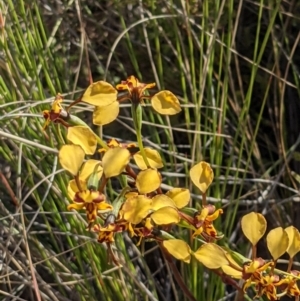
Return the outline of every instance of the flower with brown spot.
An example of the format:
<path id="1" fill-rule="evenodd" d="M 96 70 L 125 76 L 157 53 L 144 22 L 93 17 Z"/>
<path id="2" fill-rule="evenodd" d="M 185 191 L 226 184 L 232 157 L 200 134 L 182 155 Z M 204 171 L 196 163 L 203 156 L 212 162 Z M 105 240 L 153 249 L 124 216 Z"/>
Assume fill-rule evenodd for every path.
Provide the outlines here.
<path id="1" fill-rule="evenodd" d="M 47 130 L 46 129 L 50 123 L 50 122 L 59 123 L 67 127 L 69 126 L 67 122 L 66 121 L 69 116 L 69 112 L 65 111 L 61 104 L 63 100 L 62 94 L 58 93 L 55 98 L 52 104 L 51 109 L 52 110 L 44 110 L 43 112 L 43 116 L 45 120 L 45 122 L 43 126 L 43 130 Z"/>
<path id="2" fill-rule="evenodd" d="M 91 190 L 78 191 L 75 195 L 74 199 L 73 200 L 74 204 L 70 204 L 68 207 L 68 210 L 74 209 L 77 210 L 85 209 L 86 210 L 87 218 L 89 225 L 89 229 L 95 220 L 97 216 L 99 211 L 102 213 L 104 213 L 112 210 L 113 208 L 111 205 L 105 202 L 105 198 L 104 194 L 100 193 L 99 191 L 95 191 L 90 189 Z"/>

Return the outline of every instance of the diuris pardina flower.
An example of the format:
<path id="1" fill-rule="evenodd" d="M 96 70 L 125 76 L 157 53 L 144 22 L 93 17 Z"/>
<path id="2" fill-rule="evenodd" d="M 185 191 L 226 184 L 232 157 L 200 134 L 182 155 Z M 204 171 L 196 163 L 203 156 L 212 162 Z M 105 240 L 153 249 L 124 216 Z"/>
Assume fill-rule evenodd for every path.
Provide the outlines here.
<path id="1" fill-rule="evenodd" d="M 273 301 L 278 300 L 276 287 L 280 286 L 282 283 L 278 275 L 265 275 L 261 277 L 259 281 L 256 281 L 255 288 L 256 292 L 257 292 L 255 297 L 258 298 L 264 295 L 266 296 L 268 300 Z"/>
<path id="2" fill-rule="evenodd" d="M 133 104 L 140 104 L 138 103 L 144 104 L 144 99 L 148 99 L 152 96 L 146 95 L 145 96 L 145 91 L 154 87 L 155 87 L 155 83 L 146 84 L 144 83 L 139 82 L 137 78 L 133 76 L 129 76 L 126 81 L 123 81 L 115 87 L 119 91 L 125 91 L 129 94 L 121 98 L 121 101 L 129 99 Z"/>
<path id="3" fill-rule="evenodd" d="M 64 110 L 61 104 L 63 100 L 63 99 L 62 95 L 58 93 L 53 102 L 51 108 L 51 110 L 44 110 L 43 112 L 43 116 L 45 120 L 45 122 L 43 128 L 45 130 L 47 128 L 51 121 L 55 123 L 60 123 L 67 127 L 68 127 L 68 123 L 65 121 L 68 117 L 69 116 L 68 112 Z"/>
<path id="4" fill-rule="evenodd" d="M 101 165 L 101 161 L 91 159 L 83 163 L 84 155 L 83 149 L 77 145 L 64 145 L 59 153 L 61 165 L 75 176 L 75 178 L 69 182 L 68 189 L 69 195 L 73 202 L 73 204 L 68 205 L 68 210 L 74 209 L 79 210 L 85 209 L 89 226 L 93 223 L 97 216 L 99 211 L 103 213 L 112 210 L 112 206 L 106 202 L 105 195 L 98 191 L 98 185 L 103 173 L 103 169 Z"/>
<path id="5" fill-rule="evenodd" d="M 99 191 L 95 191 L 91 189 L 87 189 L 89 190 L 80 191 L 76 193 L 74 198 L 73 200 L 73 204 L 68 205 L 68 210 L 74 209 L 77 210 L 86 209 L 87 219 L 90 225 L 94 222 L 98 214 L 98 211 L 103 212 L 101 213 L 107 212 L 113 209 L 113 207 L 109 204 L 105 202 L 105 196 L 101 193 Z"/>
<path id="6" fill-rule="evenodd" d="M 173 115 L 179 113 L 181 109 L 179 101 L 175 95 L 171 92 L 167 90 L 163 90 L 153 95 L 147 94 L 147 90 L 155 87 L 155 83 L 151 83 L 147 84 L 139 82 L 139 80 L 134 76 L 129 76 L 126 81 L 123 81 L 115 87 L 119 91 L 126 91 L 128 94 L 118 97 L 119 103 L 126 100 L 130 100 L 134 106 L 135 105 L 144 104 L 144 100 L 151 100 L 151 104 L 155 111 L 156 111 L 160 114 L 165 115 Z"/>
<path id="7" fill-rule="evenodd" d="M 210 238 L 217 239 L 215 238 L 220 238 L 222 237 L 218 237 L 217 231 L 213 225 L 213 221 L 217 219 L 223 212 L 223 210 L 221 209 L 216 209 L 214 205 L 208 204 L 210 205 L 204 205 L 202 210 L 199 212 L 195 214 L 194 221 L 194 225 L 197 230 L 194 232 L 193 237 L 200 235 L 209 240 Z"/>
<path id="8" fill-rule="evenodd" d="M 104 225 L 102 226 L 98 224 L 94 225 L 93 230 L 94 232 L 98 233 L 98 242 L 103 243 L 109 243 L 107 244 L 114 242 L 114 234 L 117 233 L 125 231 L 128 229 L 128 222 L 125 221 L 120 219 L 117 219 L 114 214 L 109 214 L 106 219 Z"/>
<path id="9" fill-rule="evenodd" d="M 300 296 L 300 290 L 297 283 L 297 279 L 294 277 L 293 276 L 299 277 L 300 273 L 299 271 L 293 270 L 290 273 L 291 275 L 286 276 L 282 281 L 283 284 L 282 289 L 287 295 L 292 296 L 296 296 L 294 297 Z"/>

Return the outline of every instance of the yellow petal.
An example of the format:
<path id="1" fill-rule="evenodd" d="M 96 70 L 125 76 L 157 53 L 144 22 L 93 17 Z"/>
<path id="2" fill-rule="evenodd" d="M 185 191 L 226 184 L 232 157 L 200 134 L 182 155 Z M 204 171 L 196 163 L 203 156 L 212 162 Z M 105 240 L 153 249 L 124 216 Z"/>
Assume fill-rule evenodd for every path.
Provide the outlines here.
<path id="1" fill-rule="evenodd" d="M 221 268 L 225 274 L 233 278 L 238 279 L 242 279 L 242 271 L 234 269 L 233 267 L 227 265 L 223 265 L 222 267 L 221 265 Z"/>
<path id="2" fill-rule="evenodd" d="M 130 153 L 127 149 L 121 148 L 111 148 L 104 154 L 102 162 L 104 173 L 106 178 L 108 178 L 120 175 L 123 171 L 126 166 L 129 162 L 130 158 Z"/>
<path id="3" fill-rule="evenodd" d="M 227 259 L 225 251 L 222 248 L 215 244 L 211 243 L 209 243 L 202 245 L 194 254 L 195 258 L 205 266 L 210 269 L 217 269 L 221 267 L 221 266 L 228 265 L 229 263 L 228 259 Z"/>
<path id="4" fill-rule="evenodd" d="M 174 202 L 177 208 L 180 209 L 184 207 L 189 203 L 190 199 L 190 193 L 188 189 L 182 188 L 174 188 L 172 189 L 166 193 L 167 196 L 171 198 Z"/>
<path id="5" fill-rule="evenodd" d="M 85 102 L 95 106 L 106 106 L 110 104 L 115 101 L 116 101 L 117 97 L 117 90 L 110 84 L 104 81 L 99 81 L 90 85 L 84 93 L 82 99 Z"/>
<path id="6" fill-rule="evenodd" d="M 101 161 L 97 160 L 89 159 L 91 160 L 87 160 L 83 165 L 81 169 L 79 178 L 83 181 L 86 181 L 95 170 L 96 167 L 97 169 L 97 173 L 98 179 L 99 181 L 103 173 L 103 170 Z"/>
<path id="7" fill-rule="evenodd" d="M 289 240 L 288 235 L 281 226 L 276 228 L 271 230 L 268 234 L 266 240 L 267 238 L 267 245 L 273 259 L 276 260 L 285 253 L 287 249 L 289 244 Z"/>
<path id="8" fill-rule="evenodd" d="M 151 211 L 151 206 L 152 200 L 142 195 L 138 195 L 138 196 L 133 197 L 126 200 L 123 205 L 121 211 L 125 220 L 133 224 L 137 224 L 141 222 Z"/>
<path id="9" fill-rule="evenodd" d="M 115 101 L 110 104 L 106 106 L 99 106 L 95 107 L 95 109 L 93 113 L 93 124 L 101 126 L 104 125 L 108 124 L 114 121 L 117 117 L 119 113 L 119 102 L 117 101 Z"/>
<path id="10" fill-rule="evenodd" d="M 105 202 L 101 202 L 97 204 L 97 208 L 100 212 L 101 213 L 108 212 L 112 210 L 113 208 L 113 206 Z"/>
<path id="11" fill-rule="evenodd" d="M 151 219 L 158 225 L 166 225 L 175 223 L 175 224 L 179 223 L 180 219 L 177 209 L 176 209 L 173 207 L 165 207 L 158 210 L 151 214 Z"/>
<path id="12" fill-rule="evenodd" d="M 190 171 L 190 175 L 191 179 L 194 184 L 194 185 L 198 187 L 202 193 L 205 193 L 208 188 L 211 184 L 214 176 L 213 171 L 210 166 L 207 162 L 202 161 L 192 167 Z"/>
<path id="13" fill-rule="evenodd" d="M 161 177 L 159 172 L 155 169 L 148 169 L 146 170 L 140 171 L 136 179 L 136 186 L 140 194 L 144 194 L 152 192 L 159 188 L 161 184 Z"/>
<path id="14" fill-rule="evenodd" d="M 292 259 L 300 250 L 300 235 L 298 229 L 292 226 L 285 228 L 285 232 L 286 232 L 289 238 L 289 243 L 288 247 L 287 252 Z"/>
<path id="15" fill-rule="evenodd" d="M 180 104 L 178 98 L 171 92 L 167 90 L 164 90 L 157 93 L 152 97 L 151 102 L 153 108 L 159 113 L 163 115 L 173 115 L 179 113 L 181 110 Z"/>
<path id="16" fill-rule="evenodd" d="M 263 215 L 259 213 L 252 212 L 242 217 L 241 224 L 242 230 L 244 234 L 254 247 L 257 243 L 262 237 L 265 233 L 267 227 L 267 223 Z"/>
<path id="17" fill-rule="evenodd" d="M 75 180 L 74 179 L 70 181 L 69 181 L 67 189 L 68 193 L 68 195 L 72 201 L 74 199 L 76 192 L 80 191 L 79 190 L 79 189 Z M 79 180 L 80 184 L 82 190 L 86 190 L 87 189 L 86 182 L 81 180 Z"/>
<path id="18" fill-rule="evenodd" d="M 76 176 L 83 162 L 85 155 L 85 153 L 83 149 L 78 145 L 63 145 L 60 150 L 59 153 L 59 160 L 62 167 L 73 175 Z"/>
<path id="19" fill-rule="evenodd" d="M 138 192 L 131 191 L 125 194 L 125 198 L 128 199 L 135 196 L 138 196 Z"/>
<path id="20" fill-rule="evenodd" d="M 156 211 L 157 210 L 164 207 L 171 207 L 175 208 L 176 207 L 174 201 L 170 198 L 167 196 L 163 194 L 158 194 L 152 198 L 152 210 Z"/>
<path id="21" fill-rule="evenodd" d="M 185 242 L 179 239 L 169 239 L 171 240 L 167 240 L 163 241 L 163 245 L 171 255 L 175 257 L 177 259 L 182 261 L 186 263 L 190 263 L 191 255 L 191 250 L 188 244 Z"/>
<path id="22" fill-rule="evenodd" d="M 67 139 L 71 142 L 76 145 L 80 145 L 86 154 L 91 155 L 95 153 L 97 145 L 97 140 L 96 135 L 92 132 L 90 128 L 83 126 L 72 126 L 74 127 L 69 127 L 68 130 Z"/>
<path id="23" fill-rule="evenodd" d="M 80 204 L 76 204 L 75 203 L 68 205 L 67 209 L 70 210 L 72 210 L 73 209 L 78 211 L 84 208 L 85 204 L 84 203 Z"/>
<path id="24" fill-rule="evenodd" d="M 153 149 L 148 148 L 144 148 L 145 154 L 151 168 L 157 168 L 155 169 L 161 168 L 164 166 L 162 162 L 161 156 L 160 156 L 159 152 Z M 133 157 L 137 166 L 139 167 L 139 169 L 143 170 L 147 169 L 147 166 L 144 161 L 140 151 L 133 156 Z"/>

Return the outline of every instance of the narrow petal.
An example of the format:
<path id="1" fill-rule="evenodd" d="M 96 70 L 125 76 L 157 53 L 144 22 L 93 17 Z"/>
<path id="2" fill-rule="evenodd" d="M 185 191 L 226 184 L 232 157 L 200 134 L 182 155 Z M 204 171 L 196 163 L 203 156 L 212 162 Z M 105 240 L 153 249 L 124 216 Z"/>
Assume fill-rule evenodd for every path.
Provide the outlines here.
<path id="1" fill-rule="evenodd" d="M 101 202 L 97 204 L 97 209 L 103 213 L 103 211 L 107 212 L 112 210 L 113 209 L 112 205 L 109 204 L 105 202 Z"/>
<path id="2" fill-rule="evenodd" d="M 59 161 L 62 167 L 73 175 L 76 176 L 83 162 L 85 155 L 85 153 L 83 149 L 78 145 L 63 145 L 60 150 L 59 153 Z"/>
<path id="3" fill-rule="evenodd" d="M 115 101 L 110 104 L 106 106 L 99 106 L 95 107 L 95 109 L 93 113 L 93 124 L 101 126 L 104 125 L 108 124 L 112 122 L 116 119 L 119 114 L 119 102 L 117 101 Z"/>
<path id="4" fill-rule="evenodd" d="M 83 203 L 81 204 L 76 203 L 68 205 L 67 209 L 70 210 L 72 210 L 73 209 L 78 211 L 84 208 L 85 206 L 85 204 Z"/>
<path id="5" fill-rule="evenodd" d="M 76 145 L 80 145 L 86 154 L 91 155 L 95 153 L 97 145 L 97 140 L 96 136 L 92 131 L 90 128 L 83 126 L 72 126 L 74 127 L 69 127 L 68 130 L 67 139 L 71 142 Z"/>
<path id="6" fill-rule="evenodd" d="M 110 104 L 115 101 L 116 101 L 117 97 L 117 90 L 110 84 L 104 81 L 99 81 L 90 85 L 84 93 L 82 99 L 85 102 L 95 106 L 105 106 Z"/>
<path id="7" fill-rule="evenodd" d="M 151 100 L 152 107 L 159 113 L 163 115 L 174 115 L 180 112 L 181 110 L 180 104 L 178 99 L 177 98 L 172 92 L 165 90 L 163 90 L 153 96 Z"/>
<path id="8" fill-rule="evenodd" d="M 207 221 L 213 221 L 217 219 L 222 213 L 223 215 L 223 210 L 221 209 L 217 209 L 214 213 L 208 216 L 207 217 Z"/>

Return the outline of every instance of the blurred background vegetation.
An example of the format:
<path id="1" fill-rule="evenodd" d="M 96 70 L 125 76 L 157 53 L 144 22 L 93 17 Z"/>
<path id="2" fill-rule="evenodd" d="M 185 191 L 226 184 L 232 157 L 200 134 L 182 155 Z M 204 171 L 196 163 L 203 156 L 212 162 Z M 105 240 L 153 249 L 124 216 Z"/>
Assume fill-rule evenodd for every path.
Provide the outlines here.
<path id="1" fill-rule="evenodd" d="M 168 89 L 175 93 L 181 101 L 183 112 L 172 118 L 156 115 L 148 105 L 145 109 L 143 130 L 145 143 L 161 152 L 165 165 L 163 172 L 164 189 L 173 186 L 192 187 L 187 175 L 191 165 L 202 159 L 211 162 L 216 177 L 209 193 L 209 202 L 225 209 L 217 227 L 226 237 L 219 243 L 247 256 L 251 249 L 241 234 L 240 217 L 253 209 L 266 215 L 270 227 L 294 225 L 299 229 L 300 120 L 299 75 L 300 3 L 296 0 L 217 0 L 213 1 L 181 0 L 68 0 L 0 0 L 0 287 L 0 300 L 49 300 L 53 301 L 100 300 L 187 300 L 177 286 L 167 265 L 155 244 L 147 243 L 140 251 L 128 236 L 118 237 L 116 244 L 119 256 L 125 263 L 121 269 L 109 264 L 105 247 L 96 243 L 96 237 L 86 231 L 80 215 L 67 211 L 66 186 L 69 178 L 59 166 L 56 154 L 65 137 L 65 131 L 53 126 L 43 133 L 42 110 L 47 109 L 58 91 L 64 95 L 67 104 L 78 97 L 89 84 L 89 80 L 106 80 L 115 85 L 130 75 L 135 75 L 143 82 L 156 82 L 158 89 Z M 197 263 L 193 262 L 189 265 L 178 265 L 185 282 L 198 301 L 236 300 L 235 291 Z M 131 141 L 135 138 L 128 108 L 125 104 L 117 121 L 101 130 L 105 139 L 114 137 L 122 141 Z M 72 111 L 90 123 L 92 107 L 80 104 Z M 199 206 L 202 198 L 193 190 L 193 206 Z M 190 232 L 177 230 L 176 236 L 190 240 Z M 257 255 L 269 257 L 263 241 Z M 112 185 L 107 192 L 111 198 L 117 193 Z M 192 246 L 194 250 L 200 245 L 194 240 Z M 282 268 L 287 261 L 281 260 Z"/>

